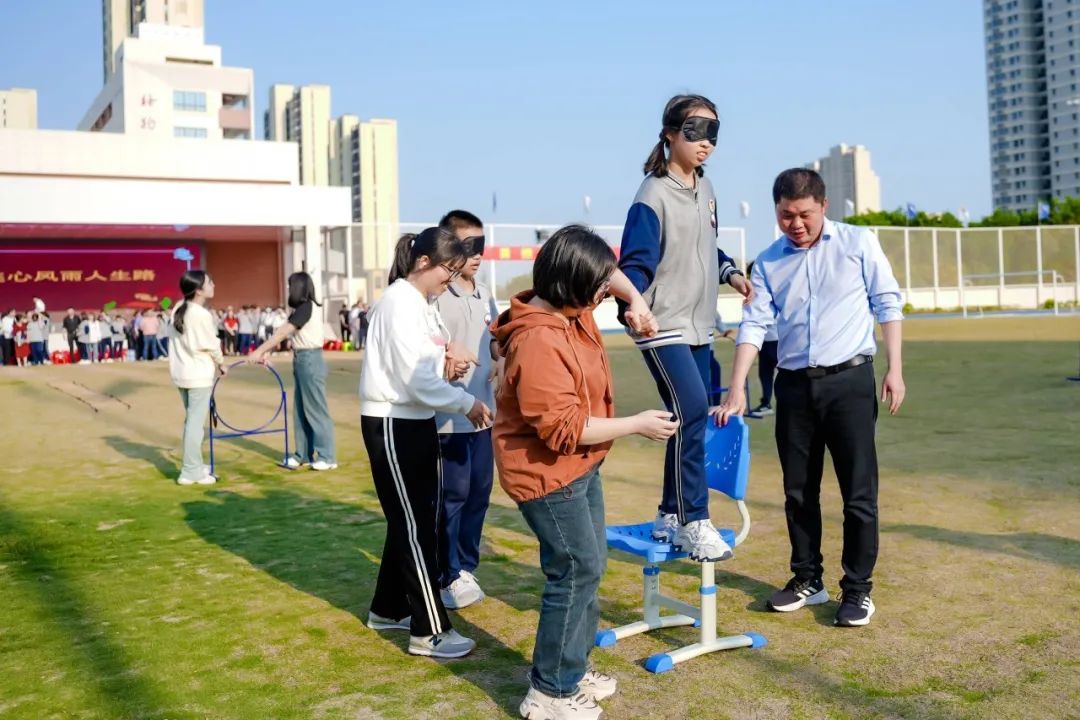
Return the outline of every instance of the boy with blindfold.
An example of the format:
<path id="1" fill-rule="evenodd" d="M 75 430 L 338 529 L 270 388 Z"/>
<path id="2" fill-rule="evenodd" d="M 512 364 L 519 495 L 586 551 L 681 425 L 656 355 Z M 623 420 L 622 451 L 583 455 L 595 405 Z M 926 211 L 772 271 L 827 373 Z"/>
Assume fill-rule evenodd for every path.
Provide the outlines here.
<path id="1" fill-rule="evenodd" d="M 710 521 L 705 468 L 705 428 L 709 416 L 710 362 L 719 284 L 725 282 L 749 299 L 751 286 L 730 257 L 717 247 L 716 199 L 710 181 L 704 175 L 704 164 L 716 147 L 719 126 L 715 104 L 700 95 L 673 96 L 664 109 L 659 139 L 643 167 L 646 176 L 629 211 L 622 240 L 619 267 L 644 297 L 660 327 L 653 337 L 632 336 L 656 382 L 662 400 L 679 422 L 678 430 L 668 443 L 664 468 L 663 495 L 654 524 L 653 538 L 677 545 L 695 561 L 728 560 L 733 553 Z"/>
<path id="2" fill-rule="evenodd" d="M 493 462 L 491 428 L 477 429 L 465 416 L 439 412 L 436 417 L 441 447 L 443 492 L 439 518 L 441 592 L 443 604 L 450 609 L 459 609 L 481 601 L 486 596 L 472 573 L 478 565 L 481 534 L 493 484 Z M 477 280 L 485 243 L 483 224 L 479 218 L 465 210 L 452 210 L 441 219 L 439 227 L 454 234 L 466 246 L 468 259 L 457 276 L 435 303 L 452 339 L 448 352 L 447 378 L 489 407 L 494 408 L 494 379 L 497 354 L 493 347 L 489 326 L 498 314 L 491 291 Z"/>

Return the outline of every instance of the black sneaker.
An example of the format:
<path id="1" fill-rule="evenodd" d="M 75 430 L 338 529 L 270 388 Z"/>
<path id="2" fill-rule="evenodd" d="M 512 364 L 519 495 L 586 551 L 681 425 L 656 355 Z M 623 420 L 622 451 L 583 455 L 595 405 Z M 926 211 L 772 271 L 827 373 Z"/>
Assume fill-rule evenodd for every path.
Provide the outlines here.
<path id="1" fill-rule="evenodd" d="M 768 601 L 769 608 L 779 612 L 791 612 L 799 609 L 807 605 L 823 604 L 829 600 L 829 596 L 820 578 L 808 580 L 800 580 L 793 577 L 784 587 L 773 594 Z"/>
<path id="2" fill-rule="evenodd" d="M 759 417 L 771 416 L 775 414 L 773 408 L 768 404 L 761 404 L 751 412 Z"/>
<path id="3" fill-rule="evenodd" d="M 841 594 L 840 605 L 833 623 L 838 626 L 851 627 L 864 626 L 869 624 L 871 618 L 875 612 L 875 607 L 868 592 L 860 591 L 843 591 Z"/>

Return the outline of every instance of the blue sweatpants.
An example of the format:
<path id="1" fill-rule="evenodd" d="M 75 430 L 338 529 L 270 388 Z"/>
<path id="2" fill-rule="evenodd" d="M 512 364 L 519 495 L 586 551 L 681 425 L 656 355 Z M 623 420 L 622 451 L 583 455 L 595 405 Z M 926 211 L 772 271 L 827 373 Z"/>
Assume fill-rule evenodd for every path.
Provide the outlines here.
<path id="1" fill-rule="evenodd" d="M 442 473 L 442 504 L 439 528 L 441 587 L 447 587 L 460 576 L 462 570 L 473 572 L 478 566 L 482 530 L 493 486 L 493 453 L 491 428 L 475 432 L 440 434 Z"/>
<path id="2" fill-rule="evenodd" d="M 643 350 L 646 363 L 656 382 L 659 393 L 667 409 L 675 415 L 681 424 L 674 436 L 668 441 L 665 458 L 663 492 L 660 508 L 662 512 L 678 514 L 680 524 L 709 518 L 708 489 L 705 474 L 705 454 L 704 443 L 711 385 L 710 360 L 712 356 L 712 345 L 693 346 L 680 344 L 657 347 Z"/>

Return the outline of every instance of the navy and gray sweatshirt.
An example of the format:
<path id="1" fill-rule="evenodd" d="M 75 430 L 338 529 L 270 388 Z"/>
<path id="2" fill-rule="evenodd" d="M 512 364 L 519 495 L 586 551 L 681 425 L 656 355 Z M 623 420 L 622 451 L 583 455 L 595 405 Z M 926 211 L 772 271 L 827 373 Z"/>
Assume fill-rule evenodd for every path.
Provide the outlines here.
<path id="1" fill-rule="evenodd" d="M 619 267 L 646 299 L 661 329 L 653 338 L 633 337 L 641 349 L 673 344 L 701 345 L 710 343 L 714 328 L 719 282 L 728 282 L 732 275 L 739 272 L 732 259 L 717 247 L 717 220 L 715 195 L 709 178 L 699 176 L 696 188 L 688 187 L 670 174 L 664 177 L 646 176 L 628 213 L 622 239 Z M 621 321 L 626 306 L 620 302 L 619 315 Z"/>

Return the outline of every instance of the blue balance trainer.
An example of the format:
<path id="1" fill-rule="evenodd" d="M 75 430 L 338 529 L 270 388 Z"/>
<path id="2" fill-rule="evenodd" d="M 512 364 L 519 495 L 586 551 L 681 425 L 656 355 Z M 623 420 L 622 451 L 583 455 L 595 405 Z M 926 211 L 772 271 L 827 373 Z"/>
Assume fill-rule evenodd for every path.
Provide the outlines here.
<path id="1" fill-rule="evenodd" d="M 215 381 L 212 391 L 210 403 L 210 427 L 209 436 L 210 458 L 210 473 L 215 475 L 215 453 L 214 449 L 215 439 L 219 440 L 231 438 L 281 433 L 284 437 L 284 452 L 282 466 L 286 462 L 289 456 L 287 396 L 282 378 L 276 370 L 268 365 L 263 367 L 273 375 L 276 380 L 280 394 L 280 400 L 273 416 L 261 426 L 253 429 L 243 429 L 235 427 L 227 422 L 221 415 L 216 400 L 216 393 L 219 383 L 227 376 L 219 376 Z M 220 433 L 214 431 L 219 423 L 232 432 Z M 280 416 L 283 422 L 283 427 L 267 429 L 277 421 Z M 229 370 L 247 364 L 243 361 L 238 361 L 229 366 Z"/>
<path id="2" fill-rule="evenodd" d="M 609 548 L 627 552 L 644 558 L 644 611 L 642 620 L 597 633 L 596 646 L 611 647 L 620 639 L 660 628 L 694 625 L 700 629 L 698 642 L 670 651 L 653 655 L 645 663 L 645 668 L 654 674 L 670 670 L 677 664 L 706 653 L 743 647 L 758 648 L 766 645 L 766 639 L 757 633 L 749 632 L 727 637 L 717 637 L 715 567 L 713 562 L 701 562 L 701 581 L 698 608 L 660 593 L 660 563 L 686 558 L 687 554 L 671 544 L 652 540 L 653 521 L 643 523 L 606 527 L 606 537 Z M 706 472 L 709 489 L 723 493 L 735 501 L 741 518 L 741 527 L 738 532 L 728 529 L 719 529 L 722 537 L 732 548 L 740 545 L 748 534 L 751 523 L 745 500 L 750 464 L 749 429 L 740 417 L 731 417 L 725 427 L 708 426 L 706 437 Z M 660 614 L 665 608 L 675 614 Z"/>

